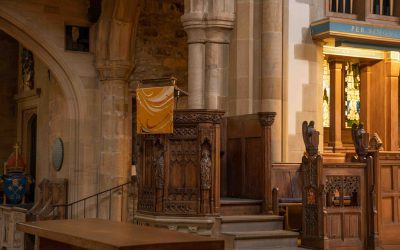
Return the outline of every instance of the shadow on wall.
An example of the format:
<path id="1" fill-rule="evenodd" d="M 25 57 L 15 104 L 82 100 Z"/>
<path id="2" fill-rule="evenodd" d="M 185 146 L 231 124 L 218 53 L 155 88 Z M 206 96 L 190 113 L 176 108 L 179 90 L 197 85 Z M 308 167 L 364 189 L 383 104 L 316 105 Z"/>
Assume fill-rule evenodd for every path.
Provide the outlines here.
<path id="1" fill-rule="evenodd" d="M 290 153 L 289 156 L 289 162 L 295 162 L 300 161 L 304 151 L 304 147 L 302 139 L 301 125 L 304 120 L 313 120 L 316 122 L 318 130 L 322 131 L 322 67 L 323 55 L 320 47 L 314 43 L 311 37 L 310 32 L 308 27 L 302 27 L 302 44 L 294 44 L 294 58 L 297 60 L 301 60 L 307 65 L 308 71 L 308 79 L 303 79 L 309 82 L 302 82 L 302 106 L 301 111 L 296 112 L 295 127 L 296 134 L 288 135 Z"/>

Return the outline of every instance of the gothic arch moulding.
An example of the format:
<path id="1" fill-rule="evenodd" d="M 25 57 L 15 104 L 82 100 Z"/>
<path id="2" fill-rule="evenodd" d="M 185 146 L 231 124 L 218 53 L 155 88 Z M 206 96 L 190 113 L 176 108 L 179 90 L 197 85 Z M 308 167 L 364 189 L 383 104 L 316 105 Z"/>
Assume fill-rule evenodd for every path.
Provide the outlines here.
<path id="1" fill-rule="evenodd" d="M 49 43 L 46 39 L 36 32 L 32 32 L 30 28 L 16 17 L 4 10 L 0 8 L 0 29 L 15 39 L 25 47 L 32 51 L 51 71 L 65 98 L 67 110 L 66 117 L 70 122 L 71 134 L 70 138 L 71 142 L 68 149 L 71 153 L 71 166 L 74 166 L 75 171 L 70 171 L 71 174 L 68 177 L 72 182 L 77 183 L 80 177 L 78 174 L 81 163 L 79 157 L 80 147 L 79 149 L 80 128 L 83 128 L 83 122 L 85 114 L 86 106 L 85 98 L 83 98 L 84 91 L 82 82 L 79 76 L 72 70 L 54 45 Z M 77 197 L 77 190 L 71 190 L 71 198 L 74 199 Z"/>

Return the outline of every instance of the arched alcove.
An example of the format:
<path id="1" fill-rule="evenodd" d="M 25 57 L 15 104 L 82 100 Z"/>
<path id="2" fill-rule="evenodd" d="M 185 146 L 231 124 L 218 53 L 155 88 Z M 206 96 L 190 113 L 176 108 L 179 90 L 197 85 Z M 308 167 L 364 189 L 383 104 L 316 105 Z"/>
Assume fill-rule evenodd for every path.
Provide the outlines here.
<path id="1" fill-rule="evenodd" d="M 56 83 L 61 91 L 65 101 L 66 111 L 64 115 L 68 123 L 69 137 L 64 139 L 68 142 L 65 150 L 68 152 L 69 161 L 69 166 L 73 168 L 68 171 L 68 176 L 64 177 L 69 179 L 69 198 L 75 200 L 78 196 L 78 189 L 75 185 L 80 182 L 83 177 L 79 175 L 79 169 L 82 164 L 80 158 L 81 147 L 79 143 L 81 134 L 84 124 L 86 105 L 85 97 L 83 99 L 84 91 L 82 81 L 78 74 L 71 69 L 54 44 L 52 44 L 39 34 L 34 32 L 13 13 L 11 14 L 0 7 L 0 29 L 15 39 L 26 48 L 32 51 L 35 56 L 49 69 L 49 77 L 54 77 Z"/>

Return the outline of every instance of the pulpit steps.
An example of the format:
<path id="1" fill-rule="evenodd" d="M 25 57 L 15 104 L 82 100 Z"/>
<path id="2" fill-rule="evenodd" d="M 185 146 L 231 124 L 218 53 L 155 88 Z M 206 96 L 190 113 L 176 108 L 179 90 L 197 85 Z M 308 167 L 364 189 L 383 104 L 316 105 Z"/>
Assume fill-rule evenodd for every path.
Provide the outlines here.
<path id="1" fill-rule="evenodd" d="M 283 230 L 283 216 L 271 215 L 237 215 L 233 216 L 220 216 L 220 233 L 232 239 L 233 243 L 231 246 L 225 249 L 230 250 L 240 250 L 275 249 L 288 249 L 292 248 L 296 250 L 299 233 L 295 232 Z"/>
<path id="2" fill-rule="evenodd" d="M 268 231 L 260 231 L 238 232 L 227 232 L 226 235 L 233 235 L 235 238 L 234 246 L 234 250 L 249 250 L 274 249 L 297 248 L 297 243 L 298 233 L 290 231 L 282 230 L 272 230 Z"/>
<path id="3" fill-rule="evenodd" d="M 262 205 L 262 201 L 260 200 L 247 199 L 233 198 L 229 198 L 223 197 L 220 202 L 221 206 L 220 207 L 220 214 L 228 216 L 233 215 L 254 215 L 261 214 Z"/>

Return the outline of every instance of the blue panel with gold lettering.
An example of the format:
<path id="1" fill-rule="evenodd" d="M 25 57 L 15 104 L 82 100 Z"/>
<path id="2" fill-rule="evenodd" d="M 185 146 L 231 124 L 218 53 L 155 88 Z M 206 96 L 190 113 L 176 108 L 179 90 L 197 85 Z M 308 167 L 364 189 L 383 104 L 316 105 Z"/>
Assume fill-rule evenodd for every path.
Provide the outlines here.
<path id="1" fill-rule="evenodd" d="M 400 29 L 387 27 L 382 27 L 356 21 L 347 20 L 327 19 L 323 19 L 325 20 L 318 21 L 311 24 L 310 28 L 312 37 L 315 39 L 336 38 L 345 38 L 346 40 L 365 41 L 371 44 L 382 44 L 382 43 L 394 45 L 400 45 Z"/>

